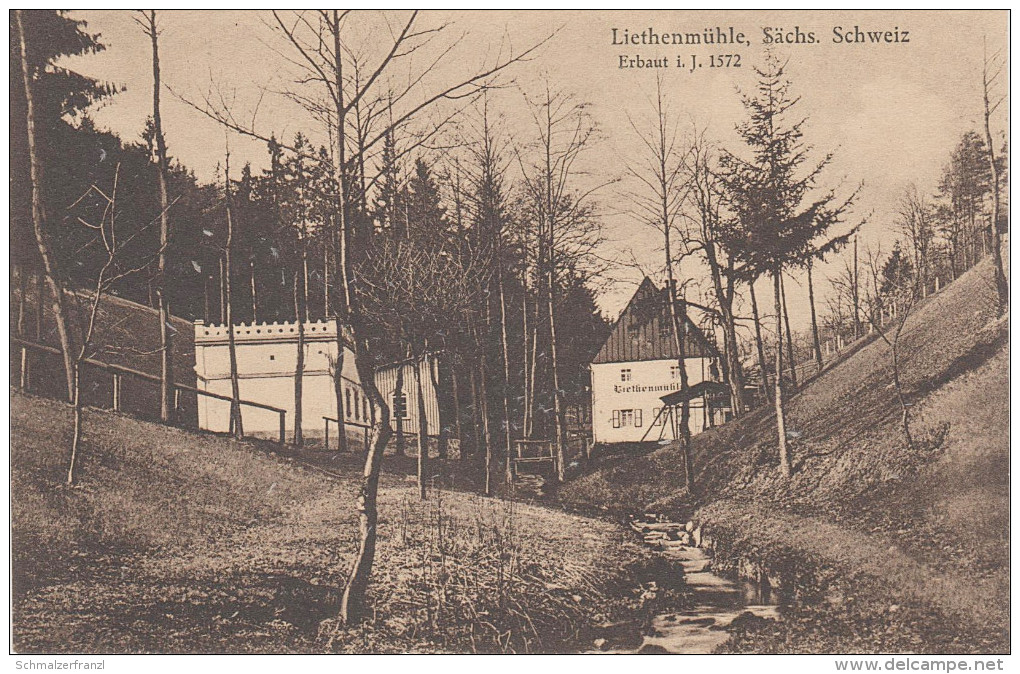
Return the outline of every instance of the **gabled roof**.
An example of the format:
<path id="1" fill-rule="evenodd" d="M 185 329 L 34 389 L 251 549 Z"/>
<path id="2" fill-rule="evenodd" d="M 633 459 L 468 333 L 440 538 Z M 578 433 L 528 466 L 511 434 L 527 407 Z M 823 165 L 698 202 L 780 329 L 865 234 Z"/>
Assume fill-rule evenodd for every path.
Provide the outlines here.
<path id="1" fill-rule="evenodd" d="M 612 329 L 605 343 L 594 359 L 593 363 L 628 362 L 677 358 L 666 291 L 658 287 L 646 276 Z M 685 357 L 714 357 L 719 355 L 714 345 L 687 315 L 687 336 L 685 346 Z"/>

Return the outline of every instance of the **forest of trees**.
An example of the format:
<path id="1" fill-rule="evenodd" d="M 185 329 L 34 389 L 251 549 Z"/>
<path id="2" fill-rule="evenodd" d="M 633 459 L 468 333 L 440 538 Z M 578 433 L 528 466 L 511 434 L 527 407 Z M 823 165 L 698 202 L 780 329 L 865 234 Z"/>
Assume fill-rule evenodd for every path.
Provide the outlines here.
<path id="1" fill-rule="evenodd" d="M 381 461 L 393 434 L 388 403 L 375 388 L 374 371 L 383 364 L 441 355 L 438 388 L 451 404 L 441 421 L 440 456 L 456 441 L 466 465 L 483 472 L 486 494 L 507 474 L 514 438 L 552 439 L 564 479 L 567 407 L 586 403 L 589 363 L 605 339 L 610 324 L 599 312 L 594 289 L 613 272 L 601 255 L 603 186 L 621 176 L 590 176 L 585 156 L 601 136 L 590 104 L 546 82 L 524 87 L 508 114 L 492 95 L 542 44 L 507 51 L 468 74 L 442 83 L 443 28 L 424 28 L 416 11 L 409 14 L 373 55 L 344 48 L 350 13 L 330 11 L 271 14 L 280 49 L 305 73 L 286 94 L 308 111 L 308 128 L 283 138 L 212 95 L 179 101 L 220 124 L 227 139 L 215 182 L 203 183 L 177 157 L 161 126 L 160 12 L 139 12 L 137 22 L 151 44 L 153 108 L 141 139 L 124 139 L 96 127 L 89 117 L 90 104 L 117 96 L 117 85 L 89 79 L 56 65 L 64 58 L 103 51 L 101 39 L 65 12 L 17 11 L 11 25 L 11 221 L 13 309 L 21 336 L 46 341 L 23 315 L 26 295 L 49 296 L 67 369 L 68 399 L 77 405 L 76 362 L 89 355 L 90 333 L 64 295 L 76 289 L 110 293 L 159 309 L 161 314 L 216 323 L 339 320 L 338 351 L 351 353 L 375 413 L 358 503 L 362 544 L 344 595 L 343 619 L 357 620 L 375 550 L 376 497 Z M 852 211 L 862 187 L 833 184 L 826 170 L 833 155 L 804 139 L 804 119 L 783 63 L 771 54 L 755 69 L 757 85 L 743 97 L 746 117 L 728 142 L 706 138 L 698 129 L 681 132 L 660 81 L 654 127 L 636 130 L 647 154 L 647 164 L 633 167 L 635 214 L 659 232 L 665 253 L 660 267 L 678 346 L 683 344 L 689 311 L 698 311 L 724 354 L 719 365 L 736 416 L 755 402 L 746 383 L 757 380 L 760 397 L 776 406 L 779 466 L 791 472 L 783 404 L 799 385 L 797 365 L 825 366 L 822 342 L 860 338 L 993 252 L 1002 275 L 997 233 L 1007 229 L 1005 148 L 987 128 L 962 135 L 931 196 L 914 187 L 902 196 L 896 222 L 880 223 L 900 236 L 889 252 L 857 241 L 863 218 Z M 791 332 L 785 285 L 805 275 L 809 292 L 811 328 L 806 336 Z M 229 138 L 256 139 L 264 144 L 267 168 L 230 167 Z M 691 259 L 707 271 L 710 291 L 697 301 L 686 294 Z M 985 121 L 995 113 L 995 56 L 985 62 Z M 440 60 L 424 67 L 406 56 L 439 43 Z M 826 292 L 818 287 L 817 268 L 825 262 L 840 270 Z M 170 391 L 169 334 L 162 330 L 163 390 Z M 427 452 L 420 452 L 419 485 L 425 490 Z M 754 293 L 759 278 L 770 285 L 767 299 Z M 384 77 L 400 67 L 414 70 L 413 77 Z M 688 460 L 688 488 L 696 489 Z M 162 418 L 171 420 L 164 394 Z"/>

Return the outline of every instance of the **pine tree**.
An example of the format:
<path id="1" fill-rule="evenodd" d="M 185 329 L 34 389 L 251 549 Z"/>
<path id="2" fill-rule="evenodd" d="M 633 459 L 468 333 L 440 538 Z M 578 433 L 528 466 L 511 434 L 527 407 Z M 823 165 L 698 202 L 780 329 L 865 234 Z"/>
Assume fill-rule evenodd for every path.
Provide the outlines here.
<path id="1" fill-rule="evenodd" d="M 780 464 L 786 477 L 792 474 L 792 461 L 787 445 L 782 375 L 783 367 L 782 338 L 783 334 L 782 275 L 785 269 L 802 265 L 846 243 L 851 233 L 827 239 L 830 228 L 841 221 L 856 194 L 839 202 L 831 190 L 814 195 L 818 177 L 831 159 L 831 153 L 814 163 L 809 160 L 810 147 L 803 142 L 803 126 L 806 120 L 787 122 L 787 113 L 801 100 L 791 95 L 783 64 L 771 53 L 767 53 L 764 68 L 754 68 L 758 78 L 756 95 L 743 97 L 748 119 L 737 129 L 751 155 L 746 159 L 727 151 L 721 161 L 728 200 L 737 217 L 725 225 L 726 246 L 740 260 L 752 279 L 766 273 L 773 279 L 776 344 L 775 402 Z"/>

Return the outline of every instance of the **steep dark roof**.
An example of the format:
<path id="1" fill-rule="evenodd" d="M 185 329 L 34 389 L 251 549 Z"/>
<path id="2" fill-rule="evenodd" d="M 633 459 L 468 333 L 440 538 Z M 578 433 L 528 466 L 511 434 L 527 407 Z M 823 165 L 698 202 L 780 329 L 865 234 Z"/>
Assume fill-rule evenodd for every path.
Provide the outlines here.
<path id="1" fill-rule="evenodd" d="M 594 359 L 593 363 L 627 362 L 676 358 L 677 354 L 674 342 L 666 292 L 656 285 L 646 276 L 618 319 L 605 343 Z M 697 325 L 687 316 L 686 357 L 713 357 L 718 355 L 718 351 Z"/>

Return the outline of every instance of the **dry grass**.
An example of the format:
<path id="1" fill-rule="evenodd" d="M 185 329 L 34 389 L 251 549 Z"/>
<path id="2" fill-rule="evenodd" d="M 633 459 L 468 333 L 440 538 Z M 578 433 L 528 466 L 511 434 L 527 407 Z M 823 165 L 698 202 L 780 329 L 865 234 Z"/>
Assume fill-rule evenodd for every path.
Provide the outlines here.
<path id="1" fill-rule="evenodd" d="M 271 446 L 198 435 L 99 410 L 89 410 L 81 488 L 59 488 L 70 424 L 65 405 L 12 392 L 12 536 L 14 580 L 13 644 L 18 652 L 239 652 L 570 651 L 589 646 L 591 625 L 641 614 L 637 577 L 646 554 L 621 527 L 537 507 L 436 490 L 424 505 L 414 498 L 416 488 L 399 477 L 384 474 L 381 487 L 379 545 L 369 601 L 374 617 L 355 629 L 340 630 L 331 622 L 355 547 L 354 477 L 335 479 L 270 454 Z"/>

